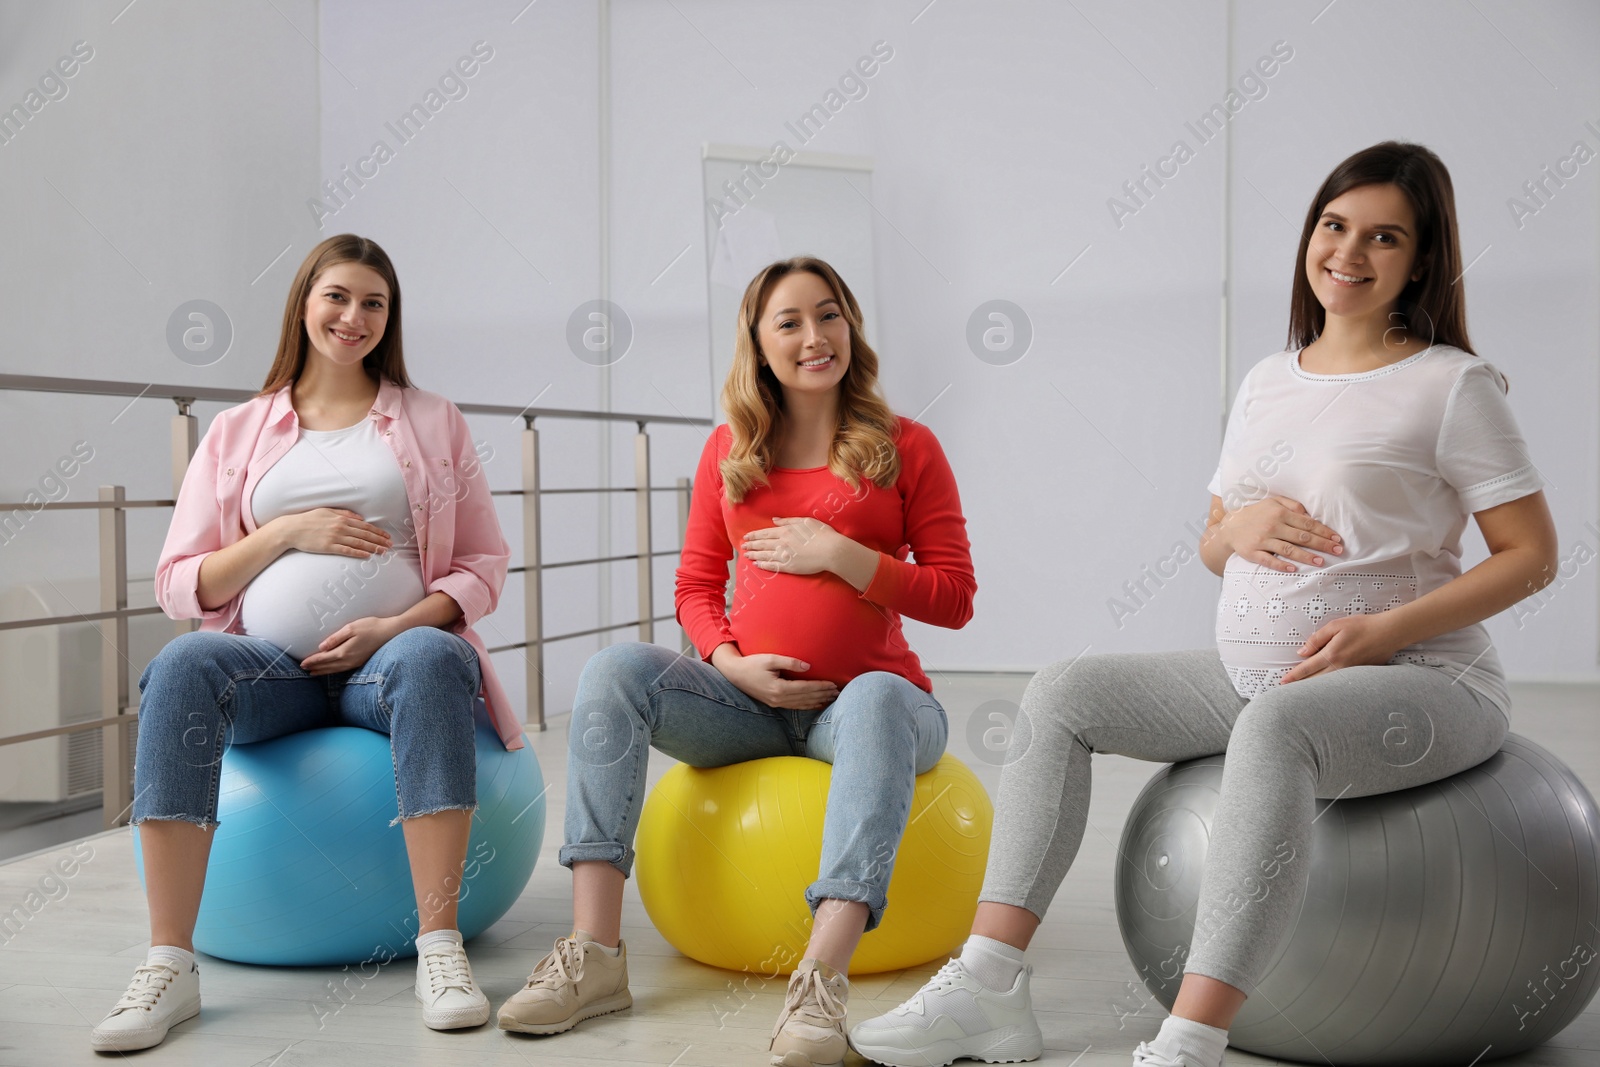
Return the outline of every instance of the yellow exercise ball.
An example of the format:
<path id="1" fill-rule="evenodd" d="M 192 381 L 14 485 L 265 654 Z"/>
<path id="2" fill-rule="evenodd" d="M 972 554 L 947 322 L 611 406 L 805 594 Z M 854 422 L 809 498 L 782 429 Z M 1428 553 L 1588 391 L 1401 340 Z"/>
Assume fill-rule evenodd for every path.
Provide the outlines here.
<path id="1" fill-rule="evenodd" d="M 712 966 L 769 975 L 791 973 L 802 957 L 812 922 L 803 893 L 819 874 L 825 806 L 833 768 L 823 761 L 797 757 L 776 757 L 708 769 L 677 765 L 664 775 L 645 801 L 637 836 L 635 870 L 640 894 L 649 917 L 665 939 L 686 956 Z M 982 785 L 965 765 L 947 753 L 931 770 L 917 777 L 907 828 L 896 855 L 882 923 L 863 937 L 850 968 L 853 975 L 898 970 L 953 953 L 969 934 L 983 878 L 993 818 L 992 804 Z"/>

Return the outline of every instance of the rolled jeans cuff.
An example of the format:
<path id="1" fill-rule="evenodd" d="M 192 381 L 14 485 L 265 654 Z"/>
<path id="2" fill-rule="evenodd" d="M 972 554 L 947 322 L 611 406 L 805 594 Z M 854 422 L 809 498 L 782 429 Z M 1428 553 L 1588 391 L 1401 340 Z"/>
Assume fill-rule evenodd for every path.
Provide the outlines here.
<path id="1" fill-rule="evenodd" d="M 210 830 L 220 825 L 219 820 L 203 814 L 198 815 L 182 813 L 170 814 L 155 814 L 136 811 L 130 819 L 130 825 L 137 826 L 147 821 L 180 821 L 187 822 L 198 827 L 203 830 Z"/>
<path id="2" fill-rule="evenodd" d="M 868 907 L 869 913 L 864 932 L 870 932 L 880 924 L 887 903 L 884 889 L 867 882 L 844 879 L 822 879 L 809 885 L 805 894 L 806 902 L 813 914 L 823 900 L 828 899 L 865 903 Z"/>
<path id="3" fill-rule="evenodd" d="M 603 861 L 609 863 L 623 874 L 625 878 L 630 876 L 635 856 L 634 848 L 613 842 L 596 842 L 569 844 L 563 845 L 558 853 L 558 864 L 569 869 L 577 862 L 592 861 Z"/>

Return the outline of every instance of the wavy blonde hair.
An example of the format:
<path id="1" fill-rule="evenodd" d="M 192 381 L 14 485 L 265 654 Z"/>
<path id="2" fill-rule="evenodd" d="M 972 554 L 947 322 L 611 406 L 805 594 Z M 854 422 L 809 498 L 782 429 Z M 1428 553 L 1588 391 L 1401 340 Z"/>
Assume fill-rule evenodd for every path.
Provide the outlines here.
<path id="1" fill-rule="evenodd" d="M 863 478 L 885 490 L 894 484 L 900 472 L 900 458 L 895 442 L 899 422 L 880 392 L 878 381 L 879 358 L 864 338 L 860 308 L 851 290 L 828 263 L 815 257 L 801 256 L 769 264 L 751 281 L 740 303 L 733 364 L 720 395 L 732 434 L 732 447 L 719 466 L 729 502 L 740 503 L 754 485 L 766 485 L 773 466 L 784 409 L 783 389 L 771 367 L 762 363 L 758 329 L 761 313 L 773 289 L 782 278 L 797 271 L 811 272 L 829 285 L 849 327 L 850 360 L 839 387 L 838 422 L 829 452 L 828 468 L 858 493 Z"/>

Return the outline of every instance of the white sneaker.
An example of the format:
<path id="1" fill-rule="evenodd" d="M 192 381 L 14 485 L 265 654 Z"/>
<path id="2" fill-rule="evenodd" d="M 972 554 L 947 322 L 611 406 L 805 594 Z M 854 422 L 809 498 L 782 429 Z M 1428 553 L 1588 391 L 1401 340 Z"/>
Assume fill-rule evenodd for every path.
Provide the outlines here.
<path id="1" fill-rule="evenodd" d="M 118 1052 L 145 1049 L 159 1044 L 167 1035 L 170 1028 L 197 1015 L 201 1007 L 197 964 L 186 967 L 177 960 L 157 955 L 149 958 L 137 968 L 127 989 L 111 1011 L 91 1033 L 91 1044 L 96 1051 Z"/>
<path id="2" fill-rule="evenodd" d="M 424 1024 L 433 1030 L 446 1030 L 481 1025 L 488 1020 L 490 1003 L 475 982 L 463 945 L 458 941 L 440 941 L 429 944 L 419 951 L 414 995 L 422 1003 Z"/>
<path id="3" fill-rule="evenodd" d="M 916 994 L 895 1010 L 857 1025 L 849 1033 L 849 1044 L 865 1058 L 894 1067 L 943 1067 L 960 1058 L 975 1059 L 990 1063 L 1012 1063 L 1038 1059 L 1043 1053 L 1042 1035 L 1032 1010 L 1029 986 L 1031 967 L 1025 964 L 1012 988 L 1004 994 L 987 988 L 965 969 L 959 958 L 952 958 Z"/>
<path id="4" fill-rule="evenodd" d="M 1147 1043 L 1141 1042 L 1134 1051 L 1132 1055 L 1132 1067 L 1192 1067 L 1192 1061 L 1186 1059 L 1180 1054 L 1178 1058 L 1172 1058 L 1155 1050 Z"/>

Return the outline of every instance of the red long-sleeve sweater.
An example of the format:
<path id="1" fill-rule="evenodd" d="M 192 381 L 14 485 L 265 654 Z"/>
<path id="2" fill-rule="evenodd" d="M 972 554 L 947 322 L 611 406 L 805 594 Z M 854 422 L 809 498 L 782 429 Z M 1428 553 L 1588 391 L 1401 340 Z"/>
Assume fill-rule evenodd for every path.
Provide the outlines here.
<path id="1" fill-rule="evenodd" d="M 937 439 L 927 427 L 901 417 L 896 441 L 902 466 L 896 484 L 885 490 L 864 480 L 857 491 L 825 467 L 803 470 L 776 468 L 769 473 L 769 485 L 753 487 L 738 505 L 728 502 L 719 466 L 732 444 L 730 427 L 718 426 L 705 446 L 698 468 L 676 587 L 676 616 L 702 657 L 708 659 L 717 645 L 732 641 L 744 655 L 771 653 L 795 657 L 811 665 L 807 672 L 786 672 L 787 677 L 830 680 L 840 687 L 868 671 L 888 671 L 931 693 L 931 683 L 903 636 L 900 615 L 948 628 L 960 628 L 970 619 L 976 583 L 955 479 Z M 747 532 L 772 526 L 774 517 L 812 517 L 879 553 L 877 568 L 864 594 L 835 574 L 796 575 L 762 570 L 739 556 L 731 611 L 725 609 L 729 561 Z"/>

